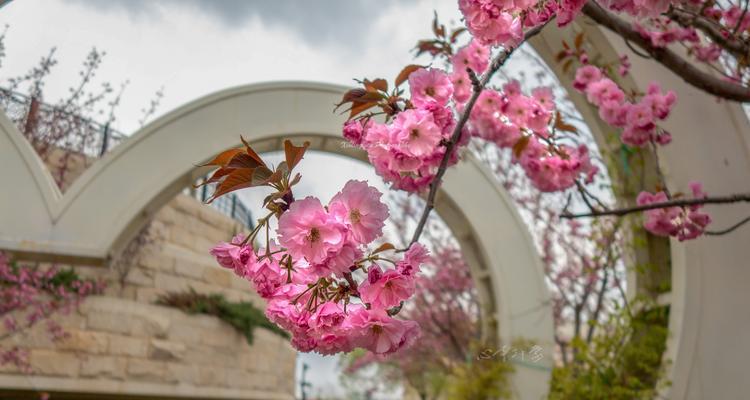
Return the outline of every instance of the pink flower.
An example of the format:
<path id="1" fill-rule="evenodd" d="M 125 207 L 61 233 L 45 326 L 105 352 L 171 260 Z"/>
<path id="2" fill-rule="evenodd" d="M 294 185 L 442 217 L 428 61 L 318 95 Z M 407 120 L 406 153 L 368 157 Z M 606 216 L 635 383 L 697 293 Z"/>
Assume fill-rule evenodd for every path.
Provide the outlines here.
<path id="1" fill-rule="evenodd" d="M 382 235 L 382 229 L 389 214 L 387 206 L 380 201 L 382 194 L 375 188 L 368 185 L 363 181 L 349 180 L 342 190 L 333 197 L 328 206 L 329 213 L 349 227 L 352 238 L 358 243 L 367 244 Z"/>
<path id="2" fill-rule="evenodd" d="M 313 197 L 307 198 L 293 202 L 288 210 L 280 217 L 277 231 L 281 245 L 293 254 L 299 254 L 303 256 L 311 263 L 320 263 L 328 257 L 329 252 L 336 252 L 344 245 L 346 230 L 342 224 L 326 212 L 318 199 Z"/>
<path id="3" fill-rule="evenodd" d="M 645 211 L 646 220 L 644 224 L 645 229 L 656 235 L 663 236 L 672 236 L 676 237 L 681 241 L 693 239 L 703 234 L 705 227 L 712 221 L 709 215 L 700 211 L 703 205 L 693 205 L 685 207 L 667 207 L 654 209 Z M 653 194 L 645 191 L 640 193 L 637 199 L 638 205 L 644 205 L 667 202 L 669 199 L 664 192 L 660 192 Z M 693 198 L 705 198 L 706 194 L 699 183 L 691 182 L 689 185 L 693 193 Z"/>
<path id="4" fill-rule="evenodd" d="M 562 27 L 570 23 L 577 17 L 587 0 L 562 0 L 561 3 L 560 8 L 558 11 L 557 20 L 558 26 Z"/>
<path id="5" fill-rule="evenodd" d="M 454 100 L 458 103 L 464 103 L 470 99 L 472 91 L 472 84 L 469 77 L 467 72 L 458 70 L 456 70 L 451 74 L 450 78 L 454 88 L 454 94 L 453 92 Z"/>
<path id="6" fill-rule="evenodd" d="M 424 246 L 418 243 L 413 243 L 404 254 L 404 258 L 397 266 L 397 271 L 401 274 L 407 276 L 413 276 L 419 273 L 421 265 L 425 263 L 429 260 L 429 252 Z"/>
<path id="7" fill-rule="evenodd" d="M 502 4 L 498 4 L 491 0 L 459 0 L 459 8 L 464 16 L 468 30 L 481 44 L 489 46 L 496 46 L 500 45 L 508 47 L 517 45 L 523 37 L 522 27 L 520 19 L 505 11 Z"/>
<path id="8" fill-rule="evenodd" d="M 309 325 L 312 329 L 323 332 L 337 327 L 341 325 L 345 318 L 344 310 L 336 303 L 328 301 L 318 306 L 316 311 L 309 317 Z"/>
<path id="9" fill-rule="evenodd" d="M 574 88 L 579 91 L 585 91 L 589 84 L 600 80 L 602 76 L 601 70 L 597 67 L 592 65 L 586 65 L 581 67 L 576 71 L 576 75 L 573 84 Z"/>
<path id="10" fill-rule="evenodd" d="M 402 112 L 397 115 L 391 128 L 393 136 L 399 145 L 399 149 L 405 153 L 412 156 L 419 157 L 424 156 L 433 152 L 440 142 L 442 138 L 442 130 L 435 124 L 432 113 L 419 109 L 411 109 Z"/>
<path id="11" fill-rule="evenodd" d="M 420 107 L 431 102 L 435 102 L 442 106 L 446 105 L 450 99 L 453 93 L 453 86 L 447 74 L 443 71 L 435 68 L 429 69 L 422 68 L 411 73 L 408 79 L 410 87 L 411 97 L 411 101 L 415 106 Z"/>
<path id="12" fill-rule="evenodd" d="M 350 120 L 345 123 L 343 130 L 343 134 L 344 138 L 354 145 L 359 145 L 363 142 L 364 136 L 365 128 L 360 120 Z M 371 123 L 368 125 L 371 125 L 372 119 L 367 121 Z"/>
<path id="13" fill-rule="evenodd" d="M 479 41 L 472 39 L 472 41 L 467 45 L 459 49 L 451 59 L 453 67 L 454 74 L 458 73 L 466 75 L 468 77 L 466 69 L 468 68 L 478 75 L 483 73 L 489 65 L 490 50 L 487 46 L 483 46 Z"/>
<path id="14" fill-rule="evenodd" d="M 376 354 L 388 354 L 393 353 L 402 348 L 410 346 L 420 335 L 419 326 L 413 321 L 406 321 L 393 318 L 388 316 L 384 313 L 371 312 L 367 310 L 362 309 L 352 313 L 351 318 L 352 329 L 359 333 L 355 339 L 357 346 L 365 348 Z"/>
<path id="15" fill-rule="evenodd" d="M 413 278 L 402 274 L 395 270 L 389 270 L 382 272 L 378 266 L 372 266 L 368 272 L 368 279 L 363 282 L 359 288 L 360 295 L 363 302 L 368 303 L 375 309 L 385 309 L 396 306 L 402 301 L 407 299 L 413 295 L 415 288 Z"/>
<path id="16" fill-rule="evenodd" d="M 587 97 L 590 102 L 598 106 L 605 102 L 615 102 L 620 103 L 625 100 L 625 95 L 624 93 L 615 82 L 608 78 L 603 78 L 597 81 L 592 82 L 587 86 L 586 91 Z"/>
<path id="17" fill-rule="evenodd" d="M 245 239 L 245 235 L 239 234 L 232 239 L 230 243 L 222 242 L 213 247 L 210 252 L 216 259 L 220 266 L 233 270 L 237 275 L 242 277 L 246 276 L 248 265 L 255 256 L 252 249 L 249 245 L 240 245 Z"/>

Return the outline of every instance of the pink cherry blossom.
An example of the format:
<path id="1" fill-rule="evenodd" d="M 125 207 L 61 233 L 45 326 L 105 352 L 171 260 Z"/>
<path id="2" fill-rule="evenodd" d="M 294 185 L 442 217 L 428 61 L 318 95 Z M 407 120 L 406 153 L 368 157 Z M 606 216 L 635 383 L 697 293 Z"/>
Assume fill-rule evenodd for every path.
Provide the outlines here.
<path id="1" fill-rule="evenodd" d="M 468 68 L 478 75 L 484 72 L 489 65 L 490 49 L 486 46 L 483 45 L 476 40 L 472 40 L 469 44 L 459 49 L 451 59 L 454 73 L 465 74 L 468 79 L 468 77 L 466 69 Z"/>
<path id="2" fill-rule="evenodd" d="M 404 275 L 397 271 L 392 269 L 382 272 L 379 266 L 373 265 L 368 272 L 368 278 L 359 286 L 359 291 L 363 302 L 370 304 L 374 308 L 381 309 L 385 309 L 396 306 L 402 301 L 407 299 L 413 295 L 415 289 L 413 276 Z"/>
<path id="3" fill-rule="evenodd" d="M 419 109 L 411 109 L 398 114 L 391 128 L 392 134 L 395 140 L 399 145 L 399 149 L 404 153 L 415 157 L 419 157 L 427 155 L 433 152 L 442 138 L 442 130 L 434 121 L 432 113 Z"/>
<path id="4" fill-rule="evenodd" d="M 685 207 L 671 207 L 659 208 L 645 211 L 646 220 L 643 225 L 648 231 L 656 235 L 677 237 L 681 241 L 694 239 L 703 234 L 705 227 L 712 221 L 709 215 L 700 211 L 703 205 L 692 205 Z M 667 202 L 669 199 L 665 192 L 661 191 L 654 194 L 645 191 L 640 193 L 637 199 L 638 205 L 644 205 Z M 691 182 L 689 185 L 693 193 L 693 198 L 705 198 L 706 194 L 699 183 Z"/>
<path id="5" fill-rule="evenodd" d="M 291 252 L 302 255 L 311 263 L 320 263 L 328 257 L 329 252 L 337 252 L 344 244 L 346 230 L 342 223 L 337 220 L 326 211 L 317 198 L 307 197 L 307 198 L 293 202 L 288 211 L 279 218 L 278 231 L 280 244 Z"/>
<path id="6" fill-rule="evenodd" d="M 219 264 L 224 268 L 233 269 L 238 276 L 244 277 L 247 273 L 248 265 L 254 257 L 253 249 L 248 244 L 241 245 L 245 238 L 245 235 L 239 234 L 234 237 L 230 243 L 222 242 L 213 247 L 209 253 L 214 256 Z"/>
<path id="7" fill-rule="evenodd" d="M 350 180 L 339 193 L 334 196 L 328 206 L 329 213 L 349 228 L 352 237 L 358 244 L 368 244 L 378 237 L 382 235 L 382 229 L 389 214 L 386 205 L 380 201 L 382 194 L 375 188 L 362 181 Z"/>
<path id="8" fill-rule="evenodd" d="M 433 68 L 429 69 L 421 68 L 411 73 L 408 78 L 411 96 L 411 101 L 415 106 L 420 107 L 430 102 L 435 102 L 439 105 L 443 106 L 447 104 L 453 93 L 453 86 L 447 74 L 442 70 Z"/>
<path id="9" fill-rule="evenodd" d="M 520 19 L 504 9 L 493 0 L 459 0 L 459 8 L 463 15 L 468 29 L 471 33 L 481 44 L 489 46 L 514 46 L 520 42 L 523 36 L 522 27 Z"/>

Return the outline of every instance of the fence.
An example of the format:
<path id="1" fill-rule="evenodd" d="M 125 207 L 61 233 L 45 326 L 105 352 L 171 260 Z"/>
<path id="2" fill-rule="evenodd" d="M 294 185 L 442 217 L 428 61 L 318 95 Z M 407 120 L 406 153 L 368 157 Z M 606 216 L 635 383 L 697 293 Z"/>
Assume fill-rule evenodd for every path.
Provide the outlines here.
<path id="1" fill-rule="evenodd" d="M 64 107 L 47 104 L 27 95 L 0 87 L 0 106 L 7 116 L 32 144 L 41 157 L 46 160 L 47 152 L 52 148 L 83 155 L 82 159 L 94 161 L 127 139 L 128 136 L 106 125 L 64 110 Z M 251 229 L 254 225 L 250 211 L 234 193 L 217 199 L 210 205 Z M 207 200 L 207 189 L 205 185 L 197 198 L 202 201 Z"/>

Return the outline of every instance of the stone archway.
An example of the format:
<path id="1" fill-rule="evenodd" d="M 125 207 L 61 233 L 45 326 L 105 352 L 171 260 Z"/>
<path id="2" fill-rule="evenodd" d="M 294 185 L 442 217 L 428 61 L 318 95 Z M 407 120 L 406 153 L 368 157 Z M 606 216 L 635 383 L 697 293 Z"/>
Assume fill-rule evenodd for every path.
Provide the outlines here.
<path id="1" fill-rule="evenodd" d="M 750 292 L 746 289 L 750 283 L 750 245 L 750 229 L 744 228 L 727 236 L 709 237 L 682 243 L 672 239 L 663 253 L 656 255 L 667 268 L 664 272 L 671 277 L 671 290 L 659 297 L 659 303 L 670 306 L 669 334 L 665 356 L 668 385 L 660 397 L 673 399 L 746 398 L 750 388 L 745 366 L 750 354 L 750 346 L 746 341 L 746 333 L 750 328 L 750 315 L 745 311 L 750 303 Z M 582 17 L 564 29 L 546 29 L 531 42 L 534 48 L 554 71 L 594 134 L 600 146 L 606 146 L 605 135 L 614 133 L 608 125 L 599 119 L 597 110 L 572 88 L 573 71 L 565 71 L 554 57 L 562 48 L 562 39 L 572 43 L 579 32 L 583 32 L 590 47 L 589 57 L 606 62 L 616 60 L 619 54 L 627 54 L 633 65 L 626 85 L 644 93 L 650 81 L 657 81 L 666 89 L 674 90 L 678 97 L 677 106 L 663 127 L 673 134 L 674 141 L 661 152 L 660 161 L 668 185 L 678 190 L 686 189 L 690 180 L 700 181 L 710 193 L 718 195 L 750 191 L 750 122 L 739 104 L 719 101 L 682 81 L 680 77 L 658 64 L 634 54 L 620 37 L 604 29 L 586 17 Z M 708 207 L 717 228 L 729 226 L 750 214 L 750 207 L 746 206 Z M 636 279 L 629 279 L 629 287 L 634 293 L 643 285 Z"/>
<path id="2" fill-rule="evenodd" d="M 282 138 L 295 137 L 312 142 L 311 148 L 364 160 L 363 152 L 343 146 L 339 135 L 343 118 L 331 112 L 332 106 L 347 88 L 317 83 L 284 82 L 251 85 L 225 90 L 194 101 L 167 114 L 147 126 L 91 167 L 62 195 L 24 138 L 4 116 L 0 116 L 0 157 L 8 164 L 1 174 L 10 189 L 0 202 L 0 247 L 26 257 L 73 260 L 78 262 L 101 263 L 117 252 L 151 215 L 182 189 L 204 173 L 192 165 L 224 149 L 237 145 L 239 135 L 243 135 L 260 151 L 280 150 Z M 506 344 L 522 337 L 544 347 L 543 367 L 552 366 L 553 326 L 550 305 L 542 268 L 531 239 L 513 204 L 488 171 L 474 158 L 468 157 L 450 171 L 435 206 L 458 238 L 477 282 L 490 323 Z M 511 381 L 520 399 L 538 399 L 546 395 L 550 368 L 535 368 L 518 365 Z"/>

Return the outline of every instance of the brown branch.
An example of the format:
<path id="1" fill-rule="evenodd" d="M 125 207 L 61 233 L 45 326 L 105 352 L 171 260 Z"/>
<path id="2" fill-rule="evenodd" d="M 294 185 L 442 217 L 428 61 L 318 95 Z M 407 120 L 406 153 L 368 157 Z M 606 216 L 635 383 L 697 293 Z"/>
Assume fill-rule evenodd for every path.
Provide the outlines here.
<path id="1" fill-rule="evenodd" d="M 737 223 L 728 228 L 718 231 L 707 231 L 703 232 L 707 235 L 718 236 L 730 233 L 747 223 L 750 222 L 750 216 L 749 216 Z"/>
<path id="2" fill-rule="evenodd" d="M 722 29 L 722 27 L 700 15 L 692 13 L 688 11 L 677 8 L 672 8 L 666 15 L 681 26 L 685 28 L 693 27 L 697 28 L 710 38 L 712 42 L 718 45 L 736 57 L 744 57 L 749 53 L 747 43 L 734 37 L 726 37 Z M 729 29 L 723 29 L 728 33 Z"/>
<path id="3" fill-rule="evenodd" d="M 430 213 L 434 207 L 434 203 L 436 195 L 448 166 L 448 163 L 453 153 L 455 145 L 460 139 L 463 129 L 480 94 L 487 85 L 492 77 L 504 64 L 516 49 L 522 44 L 541 32 L 544 27 L 555 18 L 550 18 L 548 21 L 526 32 L 522 41 L 516 46 L 505 49 L 498 54 L 492 61 L 487 71 L 478 82 L 475 76 L 472 78 L 473 92 L 453 131 L 451 138 L 446 145 L 446 150 L 440 165 L 432 182 L 430 188 L 422 214 L 413 235 L 410 245 L 416 243 L 419 239 L 425 226 Z"/>
<path id="4" fill-rule="evenodd" d="M 729 100 L 741 102 L 750 102 L 750 88 L 743 85 L 730 82 L 702 70 L 695 66 L 696 62 L 691 60 L 687 60 L 668 48 L 660 48 L 654 46 L 628 23 L 596 4 L 594 0 L 590 0 L 584 5 L 583 13 L 599 24 L 606 27 L 626 40 L 645 50 L 652 58 L 677 75 L 689 84 L 710 94 Z"/>
<path id="5" fill-rule="evenodd" d="M 586 213 L 574 214 L 561 214 L 560 218 L 572 219 L 586 217 L 615 216 L 622 216 L 633 213 L 656 209 L 675 207 L 683 207 L 695 205 L 716 204 L 726 204 L 742 202 L 750 202 L 750 193 L 745 194 L 735 194 L 727 196 L 672 200 L 664 202 L 654 203 L 618 209 L 599 211 L 594 211 Z"/>

